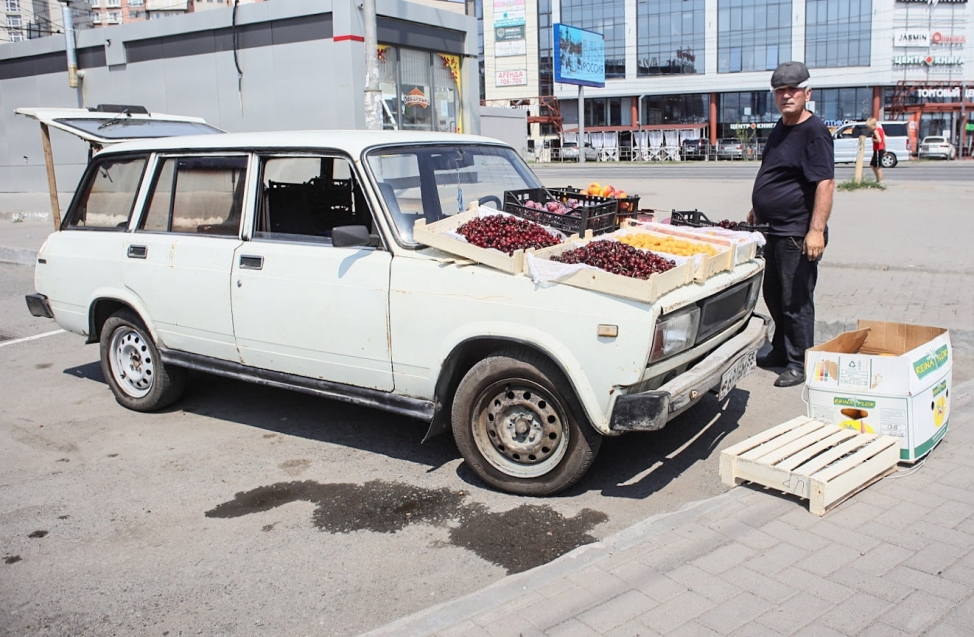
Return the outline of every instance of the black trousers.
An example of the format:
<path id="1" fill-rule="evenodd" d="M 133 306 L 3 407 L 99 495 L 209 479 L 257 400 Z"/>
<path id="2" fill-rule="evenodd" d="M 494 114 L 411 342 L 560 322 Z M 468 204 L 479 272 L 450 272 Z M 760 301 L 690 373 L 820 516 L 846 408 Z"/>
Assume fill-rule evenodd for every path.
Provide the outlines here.
<path id="1" fill-rule="evenodd" d="M 804 369 L 804 351 L 814 345 L 815 314 L 813 296 L 817 279 L 818 263 L 810 261 L 802 252 L 804 237 L 768 236 L 765 248 L 766 270 L 763 285 L 763 297 L 775 324 L 771 355 L 774 359 L 786 362 L 786 366 L 800 371 Z"/>

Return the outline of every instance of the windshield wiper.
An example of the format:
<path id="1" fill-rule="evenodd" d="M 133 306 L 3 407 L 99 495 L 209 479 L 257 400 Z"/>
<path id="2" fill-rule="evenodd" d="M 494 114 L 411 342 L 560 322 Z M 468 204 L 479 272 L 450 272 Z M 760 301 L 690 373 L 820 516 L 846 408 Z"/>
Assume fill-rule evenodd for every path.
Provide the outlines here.
<path id="1" fill-rule="evenodd" d="M 120 113 L 111 119 L 104 123 L 98 126 L 98 130 L 100 130 L 113 125 L 119 122 L 123 116 L 131 117 L 131 112 L 130 114 L 128 107 Z"/>

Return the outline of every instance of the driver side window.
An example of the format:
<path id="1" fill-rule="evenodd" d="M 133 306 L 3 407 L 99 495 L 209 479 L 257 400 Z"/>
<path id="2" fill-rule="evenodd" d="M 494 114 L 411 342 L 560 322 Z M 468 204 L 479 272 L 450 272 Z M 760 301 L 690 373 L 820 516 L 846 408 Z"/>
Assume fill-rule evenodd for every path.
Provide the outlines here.
<path id="1" fill-rule="evenodd" d="M 372 215 L 365 201 L 363 192 L 349 162 L 345 158 L 320 156 L 302 157 L 262 157 L 260 194 L 254 232 L 254 239 L 284 240 L 329 243 L 333 228 L 350 225 L 362 225 L 373 231 Z"/>

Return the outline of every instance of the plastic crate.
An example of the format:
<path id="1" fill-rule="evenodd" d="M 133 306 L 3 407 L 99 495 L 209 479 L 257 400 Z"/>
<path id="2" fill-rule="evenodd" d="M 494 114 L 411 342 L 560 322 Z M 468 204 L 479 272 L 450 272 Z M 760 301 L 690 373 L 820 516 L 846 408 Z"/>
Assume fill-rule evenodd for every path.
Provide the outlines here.
<path id="1" fill-rule="evenodd" d="M 712 221 L 702 212 L 698 210 L 686 211 L 671 210 L 671 224 L 678 226 L 701 227 L 707 227 L 720 226 L 720 223 Z M 735 222 L 736 226 L 732 229 L 749 232 L 759 232 L 766 235 L 769 228 L 768 224 L 749 224 L 742 222 Z"/>
<path id="2" fill-rule="evenodd" d="M 574 190 L 536 188 L 504 192 L 504 211 L 514 215 L 561 231 L 566 234 L 583 236 L 589 231 L 596 235 L 613 231 L 618 228 L 618 200 L 588 195 Z M 573 199 L 582 203 L 567 214 L 561 214 L 525 207 L 528 200 L 544 204 L 553 201 L 566 202 Z"/>

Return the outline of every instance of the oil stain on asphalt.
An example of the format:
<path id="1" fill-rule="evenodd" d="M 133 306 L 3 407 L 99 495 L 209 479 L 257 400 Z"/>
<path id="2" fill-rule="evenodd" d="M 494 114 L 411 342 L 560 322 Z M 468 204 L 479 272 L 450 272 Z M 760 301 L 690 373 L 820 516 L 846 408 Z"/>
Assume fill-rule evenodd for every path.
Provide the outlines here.
<path id="1" fill-rule="evenodd" d="M 312 481 L 297 481 L 274 484 L 239 493 L 231 500 L 215 507 L 204 514 L 211 518 L 234 518 L 270 510 L 295 501 L 307 501 L 316 505 L 311 521 L 319 530 L 334 533 L 348 533 L 360 530 L 391 534 L 413 524 L 449 525 L 451 544 L 472 551 L 482 558 L 506 569 L 510 574 L 524 571 L 548 562 L 578 547 L 595 541 L 588 531 L 609 518 L 603 513 L 585 508 L 569 519 L 546 505 L 523 505 L 505 512 L 492 512 L 480 503 L 466 504 L 464 493 L 447 489 L 426 489 L 404 484 L 377 480 L 360 485 L 344 483 L 325 484 Z"/>

